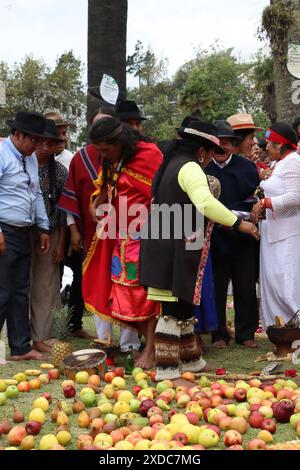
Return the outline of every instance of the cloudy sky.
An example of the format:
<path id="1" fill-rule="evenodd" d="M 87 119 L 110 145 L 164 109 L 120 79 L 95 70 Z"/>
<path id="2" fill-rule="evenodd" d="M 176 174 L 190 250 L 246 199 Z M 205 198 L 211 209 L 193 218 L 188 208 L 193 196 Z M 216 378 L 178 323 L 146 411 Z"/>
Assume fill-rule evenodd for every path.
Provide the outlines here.
<path id="1" fill-rule="evenodd" d="M 262 44 L 257 40 L 256 33 L 260 23 L 261 14 L 264 7 L 269 4 L 268 0 L 211 0 L 128 0 L 129 7 L 128 22 L 128 54 L 132 53 L 137 39 L 141 40 L 145 47 L 149 46 L 159 56 L 163 56 L 169 58 L 169 73 L 174 73 L 178 67 L 191 58 L 199 47 L 208 47 L 218 38 L 227 47 L 234 47 L 236 54 L 247 60 Z M 21 59 L 26 54 L 32 53 L 37 58 L 43 58 L 49 65 L 53 65 L 60 54 L 70 49 L 85 62 L 87 53 L 87 0 L 0 0 L 0 60 L 5 60 L 10 64 Z"/>

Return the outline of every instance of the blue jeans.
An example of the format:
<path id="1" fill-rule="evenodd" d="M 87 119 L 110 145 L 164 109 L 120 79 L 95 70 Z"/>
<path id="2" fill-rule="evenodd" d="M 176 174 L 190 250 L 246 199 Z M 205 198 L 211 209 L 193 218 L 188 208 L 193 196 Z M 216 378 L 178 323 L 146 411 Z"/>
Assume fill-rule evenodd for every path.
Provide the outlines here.
<path id="1" fill-rule="evenodd" d="M 29 231 L 24 231 L 6 225 L 1 223 L 1 228 L 5 239 L 6 249 L 5 253 L 0 256 L 0 332 L 6 319 L 7 325 L 8 339 L 11 355 L 22 355 L 28 353 L 32 348 L 30 344 L 31 338 L 31 332 L 29 318 L 29 296 L 31 248 L 29 235 Z"/>

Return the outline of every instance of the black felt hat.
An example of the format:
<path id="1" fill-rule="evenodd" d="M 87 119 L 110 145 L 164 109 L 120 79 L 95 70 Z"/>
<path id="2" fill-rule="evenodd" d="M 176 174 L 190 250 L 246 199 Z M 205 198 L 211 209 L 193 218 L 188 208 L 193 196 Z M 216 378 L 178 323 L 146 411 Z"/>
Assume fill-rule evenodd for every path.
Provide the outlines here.
<path id="1" fill-rule="evenodd" d="M 217 120 L 215 123 L 216 129 L 217 127 L 217 132 L 218 138 L 229 138 L 233 140 L 240 140 L 240 138 L 234 134 L 234 132 L 231 127 L 231 126 L 227 121 L 223 120 Z"/>
<path id="2" fill-rule="evenodd" d="M 33 112 L 18 112 L 16 115 L 14 120 L 8 120 L 6 121 L 9 127 L 27 134 L 40 137 L 45 137 L 44 133 L 46 126 L 46 118 L 42 114 Z"/>
<path id="3" fill-rule="evenodd" d="M 210 142 L 215 151 L 220 155 L 222 155 L 225 153 L 222 147 L 220 146 L 220 142 L 217 133 L 217 128 L 212 124 L 204 122 L 198 121 L 191 121 L 187 127 L 183 127 L 178 130 L 178 135 L 184 139 L 197 140 L 200 142 L 204 140 Z"/>
<path id="4" fill-rule="evenodd" d="M 124 100 L 117 105 L 116 110 L 117 117 L 122 121 L 131 120 L 137 120 L 141 121 L 143 120 L 147 120 L 147 118 L 143 117 L 142 116 L 139 108 L 135 102 L 136 101 L 130 100 Z"/>

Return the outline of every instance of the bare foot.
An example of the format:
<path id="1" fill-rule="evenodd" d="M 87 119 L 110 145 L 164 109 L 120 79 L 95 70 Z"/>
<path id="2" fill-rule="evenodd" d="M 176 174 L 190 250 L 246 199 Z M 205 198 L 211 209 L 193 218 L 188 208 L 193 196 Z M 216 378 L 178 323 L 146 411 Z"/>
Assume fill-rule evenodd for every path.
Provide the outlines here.
<path id="1" fill-rule="evenodd" d="M 46 344 L 42 341 L 37 341 L 39 342 L 33 342 L 33 346 L 34 350 L 44 353 L 50 353 L 52 352 L 52 348 L 51 346 Z"/>
<path id="2" fill-rule="evenodd" d="M 247 340 L 242 343 L 241 344 L 246 347 L 249 348 L 254 349 L 252 348 L 256 348 L 258 347 L 254 340 Z"/>
<path id="3" fill-rule="evenodd" d="M 147 352 L 143 351 L 141 355 L 135 360 L 135 367 L 139 367 L 146 370 L 154 368 L 156 364 L 155 362 L 155 358 L 154 353 L 150 354 Z"/>
<path id="4" fill-rule="evenodd" d="M 213 344 L 213 348 L 214 347 L 218 349 L 223 349 L 227 347 L 227 343 L 223 340 L 217 340 L 219 341 L 215 341 Z"/>
<path id="5" fill-rule="evenodd" d="M 95 338 L 87 333 L 84 329 L 80 329 L 80 330 L 73 331 L 71 334 L 71 336 L 83 339 L 95 339 Z"/>
<path id="6" fill-rule="evenodd" d="M 10 356 L 10 360 L 14 361 L 31 360 L 42 360 L 46 358 L 45 355 L 33 349 L 27 353 L 22 355 L 18 355 Z"/>
<path id="7" fill-rule="evenodd" d="M 49 346 L 51 346 L 57 343 L 58 342 L 60 341 L 56 338 L 51 338 L 43 342 L 45 343 Z"/>

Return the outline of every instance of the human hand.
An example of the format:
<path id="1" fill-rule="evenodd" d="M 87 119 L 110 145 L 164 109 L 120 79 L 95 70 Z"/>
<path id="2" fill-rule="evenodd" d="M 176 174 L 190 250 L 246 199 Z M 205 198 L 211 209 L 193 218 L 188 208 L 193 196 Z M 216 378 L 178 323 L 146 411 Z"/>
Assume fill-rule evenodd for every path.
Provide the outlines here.
<path id="1" fill-rule="evenodd" d="M 0 232 L 0 255 L 3 255 L 5 253 L 6 249 L 5 241 L 4 236 L 2 232 Z"/>
<path id="2" fill-rule="evenodd" d="M 259 200 L 252 208 L 250 216 L 251 217 L 250 219 L 253 224 L 257 224 L 262 217 L 263 212 L 263 208 L 262 208 Z"/>
<path id="3" fill-rule="evenodd" d="M 245 221 L 242 221 L 238 227 L 237 230 L 243 233 L 247 234 L 251 236 L 257 240 L 259 240 L 260 237 L 258 229 L 253 223 Z"/>
<path id="4" fill-rule="evenodd" d="M 40 235 L 40 249 L 43 254 L 47 254 L 50 248 L 50 244 L 51 244 L 50 240 L 50 236 L 48 234 L 42 233 Z"/>

